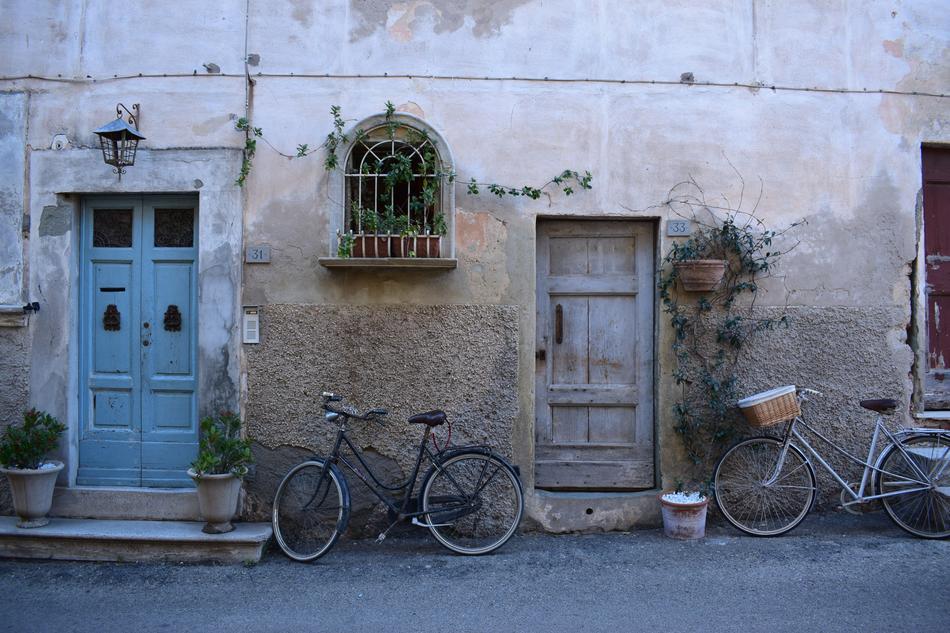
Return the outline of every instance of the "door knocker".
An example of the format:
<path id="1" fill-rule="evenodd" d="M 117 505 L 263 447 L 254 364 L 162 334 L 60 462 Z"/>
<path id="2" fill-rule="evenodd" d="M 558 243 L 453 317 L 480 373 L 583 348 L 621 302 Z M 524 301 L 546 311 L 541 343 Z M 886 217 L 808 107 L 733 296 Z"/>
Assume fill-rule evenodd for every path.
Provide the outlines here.
<path id="1" fill-rule="evenodd" d="M 170 304 L 167 309 L 164 315 L 164 329 L 167 331 L 181 331 L 181 314 L 177 305 Z"/>
<path id="2" fill-rule="evenodd" d="M 109 304 L 106 308 L 103 317 L 103 326 L 105 331 L 120 331 L 120 321 L 121 317 L 116 305 L 114 304 Z"/>

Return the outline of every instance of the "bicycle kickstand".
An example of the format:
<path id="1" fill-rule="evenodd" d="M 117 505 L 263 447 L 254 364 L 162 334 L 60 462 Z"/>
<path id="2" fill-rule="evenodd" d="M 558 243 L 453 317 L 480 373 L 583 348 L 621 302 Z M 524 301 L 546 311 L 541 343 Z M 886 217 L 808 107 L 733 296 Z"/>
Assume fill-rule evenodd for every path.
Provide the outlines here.
<path id="1" fill-rule="evenodd" d="M 375 543 L 378 544 L 382 543 L 386 538 L 388 533 L 399 521 L 398 519 L 392 523 L 382 532 L 376 537 Z"/>

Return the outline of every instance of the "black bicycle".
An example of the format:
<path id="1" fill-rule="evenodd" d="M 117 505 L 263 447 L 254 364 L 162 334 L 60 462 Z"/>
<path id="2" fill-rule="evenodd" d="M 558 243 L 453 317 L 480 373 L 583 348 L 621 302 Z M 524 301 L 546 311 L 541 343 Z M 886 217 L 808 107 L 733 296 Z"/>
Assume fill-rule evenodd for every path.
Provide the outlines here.
<path id="1" fill-rule="evenodd" d="M 272 522 L 277 543 L 288 556 L 299 561 L 314 560 L 327 553 L 347 527 L 351 504 L 348 483 L 339 466 L 342 462 L 388 507 L 391 524 L 376 538 L 379 543 L 396 524 L 408 518 L 415 525 L 427 528 L 442 545 L 457 553 L 469 555 L 487 554 L 502 546 L 516 531 L 523 513 L 523 491 L 518 469 L 486 446 L 473 445 L 431 450 L 428 443 L 433 429 L 447 422 L 446 414 L 439 410 L 410 416 L 408 423 L 424 425 L 424 433 L 412 472 L 405 482 L 392 485 L 381 482 L 345 431 L 350 420 L 379 422 L 388 412 L 383 409 L 373 409 L 361 414 L 346 410 L 339 395 L 323 392 L 324 419 L 339 426 L 332 451 L 324 458 L 317 457 L 292 468 L 279 485 L 273 505 Z M 416 495 L 416 482 L 424 459 L 430 464 Z M 362 467 L 362 471 L 341 452 L 344 444 Z"/>

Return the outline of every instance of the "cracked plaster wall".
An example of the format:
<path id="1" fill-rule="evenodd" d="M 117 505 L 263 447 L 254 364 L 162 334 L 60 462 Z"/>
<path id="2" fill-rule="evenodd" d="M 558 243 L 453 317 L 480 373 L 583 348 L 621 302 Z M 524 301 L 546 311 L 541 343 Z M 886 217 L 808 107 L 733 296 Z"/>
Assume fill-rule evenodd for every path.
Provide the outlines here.
<path id="1" fill-rule="evenodd" d="M 254 359 L 276 339 L 293 339 L 297 325 L 280 311 L 331 305 L 339 322 L 360 323 L 356 309 L 395 305 L 425 310 L 447 305 L 514 306 L 518 369 L 510 444 L 516 462 L 529 465 L 533 459 L 534 249 L 536 219 L 541 216 L 660 218 L 659 250 L 666 251 L 664 198 L 671 185 L 693 176 L 712 200 L 743 200 L 773 227 L 808 218 L 788 239 L 801 242 L 765 287 L 759 306 L 792 305 L 809 331 L 845 352 L 824 363 L 807 363 L 800 338 L 781 331 L 772 342 L 797 362 L 748 375 L 748 388 L 801 380 L 834 367 L 828 378 L 836 410 L 852 389 L 853 348 L 874 344 L 876 373 L 866 375 L 867 388 L 908 399 L 911 362 L 904 331 L 910 316 L 910 269 L 916 255 L 915 208 L 920 182 L 920 143 L 950 143 L 946 98 L 899 94 L 863 94 L 863 88 L 944 93 L 950 77 L 946 31 L 950 7 L 939 1 L 845 3 L 720 0 L 703 4 L 650 0 L 633 10 L 617 0 L 584 3 L 535 1 L 251 2 L 247 40 L 255 84 L 244 94 L 244 2 L 187 0 L 179 6 L 196 30 L 185 28 L 160 5 L 144 5 L 133 19 L 151 24 L 146 34 L 108 22 L 90 3 L 14 0 L 0 32 L 0 74 L 77 78 L 79 82 L 0 80 L 0 90 L 29 92 L 26 141 L 32 151 L 48 155 L 54 134 L 68 137 L 67 156 L 96 147 L 92 130 L 111 117 L 116 102 L 141 102 L 145 150 L 203 147 L 241 148 L 245 139 L 232 128 L 248 97 L 253 121 L 276 148 L 291 155 L 299 142 L 317 146 L 330 129 L 329 107 L 338 104 L 352 121 L 378 113 L 388 99 L 434 126 L 451 146 L 461 184 L 471 177 L 515 185 L 541 183 L 564 168 L 591 169 L 595 189 L 569 198 L 557 194 L 534 201 L 467 196 L 457 189 L 455 246 L 460 267 L 451 273 L 327 271 L 316 260 L 332 252 L 331 213 L 340 192 L 329 190 L 320 155 L 289 161 L 261 142 L 246 189 L 225 186 L 238 174 L 233 161 L 221 163 L 220 196 L 244 208 L 244 225 L 221 222 L 201 228 L 227 238 L 230 256 L 206 262 L 223 282 L 207 288 L 209 306 L 221 301 L 229 315 L 235 302 L 263 306 L 262 327 L 272 342 L 246 348 L 247 383 L 239 394 L 235 383 L 203 385 L 217 402 L 244 398 L 248 412 L 260 409 Z M 59 262 L 71 247 L 56 211 L 63 202 L 45 194 L 55 173 L 30 174 L 33 223 L 51 245 L 30 256 Z M 669 426 L 669 329 L 659 321 L 657 416 L 661 474 L 679 457 Z M 88 164 L 104 192 L 182 186 L 146 155 L 119 183 L 92 158 Z M 234 269 L 242 238 L 245 244 L 270 244 L 273 263 Z M 217 340 L 203 361 L 228 367 L 229 377 L 241 376 L 237 349 L 224 355 Z M 39 363 L 31 389 L 46 391 L 45 364 Z M 408 321 L 396 337 L 417 337 L 426 330 Z M 35 326 L 44 340 L 64 334 L 59 326 Z M 243 297 L 228 296 L 230 283 L 243 277 Z M 807 92 L 813 86 L 854 90 L 858 93 Z M 835 435 L 855 441 L 845 424 L 835 424 Z M 683 72 L 693 72 L 696 84 L 677 84 Z M 72 361 L 59 345 L 58 366 Z M 210 167 L 182 157 L 182 166 Z M 209 74 L 203 65 L 217 64 L 220 74 Z M 730 163 L 745 177 L 744 189 Z"/>

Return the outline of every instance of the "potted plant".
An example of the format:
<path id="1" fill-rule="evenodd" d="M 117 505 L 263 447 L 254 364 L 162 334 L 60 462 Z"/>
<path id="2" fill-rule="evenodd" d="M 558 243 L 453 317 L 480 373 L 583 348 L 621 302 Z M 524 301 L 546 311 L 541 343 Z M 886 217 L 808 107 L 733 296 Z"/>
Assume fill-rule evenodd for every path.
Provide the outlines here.
<path id="1" fill-rule="evenodd" d="M 704 491 L 684 492 L 679 485 L 675 491 L 662 493 L 658 496 L 661 506 L 664 533 L 667 537 L 683 540 L 692 540 L 704 538 L 707 508 L 708 504 L 708 496 Z"/>
<path id="2" fill-rule="evenodd" d="M 25 528 L 39 527 L 49 523 L 47 516 L 51 507 L 55 483 L 58 475 L 65 465 L 60 461 L 45 459 L 46 454 L 57 447 L 59 438 L 66 427 L 48 413 L 32 409 L 24 413 L 24 420 L 21 426 L 12 425 L 7 427 L 0 443 L 0 469 L 7 477 L 10 483 L 15 513 L 19 518 L 18 527 Z"/>
<path id="3" fill-rule="evenodd" d="M 382 228 L 382 219 L 376 211 L 360 207 L 357 211 L 359 218 L 359 233 L 354 235 L 351 253 L 353 257 L 361 258 L 366 257 L 389 257 L 389 240 L 388 236 L 378 234 Z"/>
<path id="4" fill-rule="evenodd" d="M 748 358 L 743 353 L 757 338 L 788 324 L 788 317 L 781 311 L 757 309 L 755 300 L 762 280 L 772 274 L 782 255 L 796 245 L 781 246 L 779 238 L 799 222 L 778 231 L 769 229 L 756 214 L 756 208 L 746 211 L 739 206 L 732 208 L 707 204 L 703 190 L 693 180 L 674 187 L 666 204 L 679 216 L 691 218 L 698 228 L 688 240 L 670 246 L 657 280 L 662 309 L 668 318 L 671 331 L 672 378 L 677 392 L 670 404 L 674 432 L 681 441 L 685 459 L 670 476 L 683 480 L 700 482 L 693 496 L 663 495 L 659 498 L 665 516 L 704 520 L 707 498 L 714 492 L 712 474 L 717 460 L 744 427 L 739 421 L 736 408 L 741 362 Z M 726 261 L 725 275 L 715 285 L 714 291 L 684 300 L 677 289 L 676 279 L 681 279 L 682 263 L 710 258 Z M 682 290 L 689 292 L 691 288 L 684 284 Z"/>
<path id="5" fill-rule="evenodd" d="M 392 235 L 390 241 L 391 256 L 401 258 L 410 257 L 415 248 L 415 237 L 418 233 L 418 229 L 411 225 L 409 217 L 401 214 L 395 218 L 392 227 Z"/>
<path id="6" fill-rule="evenodd" d="M 416 255 L 419 257 L 432 258 L 436 258 L 440 257 L 441 237 L 447 233 L 446 223 L 444 214 L 440 212 L 433 217 L 433 224 L 431 232 L 427 228 L 425 235 L 421 235 L 416 238 Z"/>
<path id="7" fill-rule="evenodd" d="M 239 415 L 225 410 L 217 416 L 208 416 L 200 421 L 201 437 L 198 456 L 188 471 L 189 476 L 195 481 L 198 491 L 199 510 L 206 523 L 202 529 L 205 533 L 216 534 L 231 532 L 234 528 L 231 521 L 236 513 L 242 480 L 253 460 L 249 439 L 240 437 L 241 423 Z"/>
<path id="8" fill-rule="evenodd" d="M 719 235 L 719 227 L 702 226 L 697 232 L 684 242 L 673 245 L 667 259 L 672 264 L 674 276 L 679 279 L 684 292 L 708 292 L 714 290 L 722 281 L 728 266 L 728 258 Z"/>

